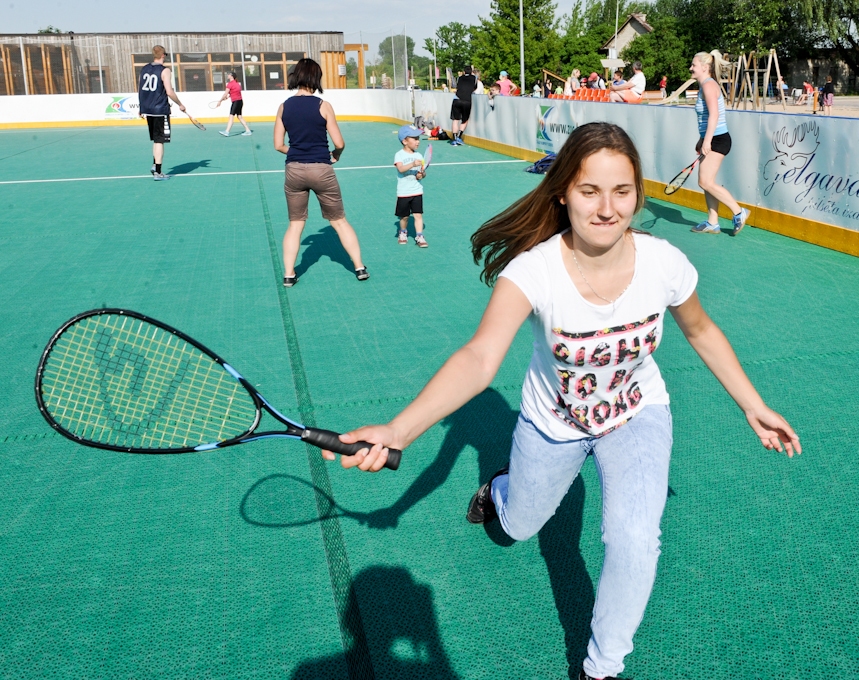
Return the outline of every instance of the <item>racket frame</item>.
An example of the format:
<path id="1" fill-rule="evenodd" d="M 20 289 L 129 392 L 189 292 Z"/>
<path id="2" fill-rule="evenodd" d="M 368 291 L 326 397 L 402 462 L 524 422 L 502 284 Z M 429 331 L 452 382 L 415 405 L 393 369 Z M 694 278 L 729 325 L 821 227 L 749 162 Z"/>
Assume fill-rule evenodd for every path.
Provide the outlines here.
<path id="1" fill-rule="evenodd" d="M 66 321 L 52 336 L 41 356 L 37 369 L 35 383 L 35 394 L 39 411 L 51 427 L 66 438 L 83 445 L 120 452 L 140 454 L 173 454 L 208 451 L 268 438 L 286 438 L 304 441 L 320 448 L 327 446 L 352 449 L 351 453 L 337 451 L 342 455 L 352 455 L 362 448 L 370 448 L 372 444 L 361 442 L 354 444 L 345 444 L 339 441 L 339 433 L 307 427 L 289 418 L 277 410 L 255 389 L 251 383 L 213 351 L 187 335 L 169 325 L 137 312 L 116 308 L 105 308 L 83 312 Z M 104 315 L 116 315 L 138 320 L 152 325 L 172 334 L 195 348 L 214 361 L 242 385 L 252 398 L 255 408 L 254 420 L 245 432 L 223 441 L 166 449 L 152 449 L 120 446 L 90 440 L 79 436 L 63 427 L 53 419 L 44 401 L 41 388 L 46 365 L 57 341 L 70 327 L 87 318 Z M 263 409 L 286 427 L 286 431 L 255 431 L 261 421 Z M 397 470 L 401 457 L 401 451 L 390 448 L 386 467 Z"/>
<path id="2" fill-rule="evenodd" d="M 422 172 L 425 172 L 430 165 L 432 160 L 433 151 L 432 153 L 432 145 L 429 143 L 427 151 L 424 157 L 424 161 L 422 167 Z"/>
<path id="3" fill-rule="evenodd" d="M 664 192 L 667 195 L 671 195 L 680 189 L 694 170 L 696 165 L 705 157 L 704 154 L 699 154 L 697 158 L 691 163 L 680 171 L 665 187 Z M 678 179 L 681 180 L 675 186 Z"/>

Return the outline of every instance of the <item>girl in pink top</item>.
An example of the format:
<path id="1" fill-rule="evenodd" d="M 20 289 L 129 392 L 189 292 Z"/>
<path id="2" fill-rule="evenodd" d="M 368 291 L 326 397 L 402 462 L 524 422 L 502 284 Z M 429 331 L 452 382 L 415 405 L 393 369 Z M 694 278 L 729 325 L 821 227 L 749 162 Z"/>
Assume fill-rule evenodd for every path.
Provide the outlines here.
<path id="1" fill-rule="evenodd" d="M 219 133 L 224 136 L 229 136 L 231 128 L 233 124 L 234 117 L 238 118 L 245 130 L 241 136 L 251 136 L 252 132 L 242 116 L 243 102 L 241 91 L 241 85 L 237 80 L 235 71 L 227 74 L 227 83 L 224 94 L 218 102 L 218 105 L 229 97 L 231 101 L 231 108 L 228 122 L 225 130 Z"/>

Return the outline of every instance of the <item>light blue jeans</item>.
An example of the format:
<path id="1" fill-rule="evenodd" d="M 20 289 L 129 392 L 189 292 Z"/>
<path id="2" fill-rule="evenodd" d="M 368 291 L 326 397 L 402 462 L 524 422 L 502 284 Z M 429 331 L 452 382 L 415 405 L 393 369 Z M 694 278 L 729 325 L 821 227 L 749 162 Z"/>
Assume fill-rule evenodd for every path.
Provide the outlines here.
<path id="1" fill-rule="evenodd" d="M 601 486 L 603 509 L 601 530 L 605 551 L 605 558 L 596 593 L 587 658 L 583 664 L 586 674 L 598 678 L 617 675 L 624 670 L 623 658 L 633 650 L 633 637 L 641 621 L 653 587 L 660 550 L 660 522 L 667 497 L 669 461 L 673 437 L 670 409 L 666 404 L 645 407 L 626 424 L 602 437 L 562 443 L 548 438 L 521 414 L 513 436 L 509 474 L 497 477 L 492 484 L 492 496 L 504 531 L 515 540 L 525 540 L 535 535 L 554 514 L 579 472 L 588 455 L 593 454 Z"/>

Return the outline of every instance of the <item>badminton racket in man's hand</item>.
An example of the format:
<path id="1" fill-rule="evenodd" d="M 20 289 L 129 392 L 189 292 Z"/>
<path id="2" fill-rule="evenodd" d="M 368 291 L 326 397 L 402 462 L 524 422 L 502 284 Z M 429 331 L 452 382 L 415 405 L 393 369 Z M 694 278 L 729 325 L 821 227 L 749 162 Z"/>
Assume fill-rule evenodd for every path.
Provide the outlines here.
<path id="1" fill-rule="evenodd" d="M 187 109 L 185 112 L 188 117 L 193 124 L 199 129 L 204 131 L 206 130 L 205 126 L 196 119 L 189 113 L 188 114 Z"/>
<path id="2" fill-rule="evenodd" d="M 293 438 L 342 455 L 353 455 L 374 445 L 366 442 L 343 444 L 336 432 L 306 427 L 280 413 L 239 373 L 210 350 L 174 328 L 135 312 L 119 309 L 99 309 L 76 315 L 56 331 L 43 353 L 38 366 L 35 389 L 38 406 L 45 419 L 60 434 L 80 444 L 129 453 L 160 454 L 206 451 L 273 437 Z M 257 432 L 263 409 L 285 426 L 286 430 Z M 401 451 L 389 448 L 385 467 L 394 470 L 400 465 Z"/>
<path id="3" fill-rule="evenodd" d="M 664 189 L 664 194 L 672 194 L 682 187 L 697 165 L 705 156 L 701 153 L 693 162 L 686 167 L 672 179 Z"/>

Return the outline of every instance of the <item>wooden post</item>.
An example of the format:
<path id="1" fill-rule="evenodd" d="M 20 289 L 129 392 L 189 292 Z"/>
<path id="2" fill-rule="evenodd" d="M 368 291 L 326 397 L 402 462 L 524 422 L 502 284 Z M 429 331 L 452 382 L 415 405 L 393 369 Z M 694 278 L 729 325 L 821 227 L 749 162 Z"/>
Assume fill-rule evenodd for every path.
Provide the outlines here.
<path id="1" fill-rule="evenodd" d="M 771 54 L 774 61 L 777 76 L 779 80 L 782 80 L 777 54 L 775 49 L 771 49 Z M 780 88 L 781 92 L 780 96 L 783 109 L 786 111 L 786 104 L 784 92 L 784 88 Z"/>
<path id="2" fill-rule="evenodd" d="M 353 44 L 344 44 L 344 51 L 347 52 L 356 51 L 358 55 L 358 86 L 362 89 L 366 88 L 365 69 L 365 61 L 364 54 L 369 48 L 368 44 Z"/>

